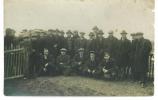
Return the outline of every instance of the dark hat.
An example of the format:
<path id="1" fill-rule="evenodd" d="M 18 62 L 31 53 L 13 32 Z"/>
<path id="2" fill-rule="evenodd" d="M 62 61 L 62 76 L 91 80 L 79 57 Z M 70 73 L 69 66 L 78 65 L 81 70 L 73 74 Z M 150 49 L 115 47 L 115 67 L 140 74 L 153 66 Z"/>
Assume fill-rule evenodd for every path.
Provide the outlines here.
<path id="1" fill-rule="evenodd" d="M 107 33 L 109 34 L 113 34 L 113 31 L 112 30 Z"/>
<path id="2" fill-rule="evenodd" d="M 89 36 L 95 36 L 95 35 L 92 31 L 91 33 L 90 31 Z"/>
<path id="3" fill-rule="evenodd" d="M 104 34 L 102 30 L 100 30 L 99 29 L 98 34 L 103 35 Z"/>
<path id="4" fill-rule="evenodd" d="M 124 30 L 119 34 L 126 34 L 128 33 Z"/>
<path id="5" fill-rule="evenodd" d="M 65 33 L 67 34 L 71 34 L 73 33 L 69 30 Z"/>
<path id="6" fill-rule="evenodd" d="M 141 32 L 137 32 L 136 35 L 143 35 L 143 33 Z"/>
<path id="7" fill-rule="evenodd" d="M 95 53 L 95 51 L 90 51 L 90 53 Z"/>
<path id="8" fill-rule="evenodd" d="M 66 53 L 67 49 L 65 48 L 61 48 L 60 51 L 65 51 Z"/>
<path id="9" fill-rule="evenodd" d="M 136 34 L 135 33 L 131 33 L 131 36 L 136 36 Z"/>
<path id="10" fill-rule="evenodd" d="M 84 51 L 84 48 L 79 48 L 78 51 L 81 52 L 79 51 Z"/>
<path id="11" fill-rule="evenodd" d="M 80 32 L 80 34 L 84 35 L 85 33 L 84 32 Z"/>
<path id="12" fill-rule="evenodd" d="M 94 30 L 98 30 L 100 29 L 96 26 L 95 26 L 91 29 Z"/>
<path id="13" fill-rule="evenodd" d="M 74 30 L 73 33 L 78 33 L 78 31 L 76 30 Z"/>

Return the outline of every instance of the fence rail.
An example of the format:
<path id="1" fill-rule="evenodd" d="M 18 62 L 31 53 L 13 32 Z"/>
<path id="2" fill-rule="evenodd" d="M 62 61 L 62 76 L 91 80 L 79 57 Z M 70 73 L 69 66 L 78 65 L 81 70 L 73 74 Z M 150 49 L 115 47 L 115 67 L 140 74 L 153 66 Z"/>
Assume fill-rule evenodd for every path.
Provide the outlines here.
<path id="1" fill-rule="evenodd" d="M 4 78 L 7 79 L 13 78 L 22 77 L 24 73 L 24 67 L 26 62 L 25 61 L 25 52 L 24 48 L 18 48 L 20 49 L 6 50 L 4 53 Z"/>

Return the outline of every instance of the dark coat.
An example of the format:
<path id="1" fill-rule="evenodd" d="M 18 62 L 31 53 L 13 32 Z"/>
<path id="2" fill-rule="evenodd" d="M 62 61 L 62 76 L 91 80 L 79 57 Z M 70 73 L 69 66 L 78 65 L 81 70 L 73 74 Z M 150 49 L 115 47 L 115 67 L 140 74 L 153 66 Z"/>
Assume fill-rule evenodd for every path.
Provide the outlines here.
<path id="1" fill-rule="evenodd" d="M 80 48 L 84 48 L 86 52 L 87 48 L 87 40 L 84 38 L 78 38 L 76 42 L 76 45 L 74 45 L 74 49 L 77 50 Z M 77 51 L 76 50 L 76 52 L 77 52 Z"/>
<path id="2" fill-rule="evenodd" d="M 106 70 L 112 69 L 116 67 L 116 63 L 115 63 L 114 59 L 111 58 L 107 61 L 104 59 L 100 62 L 99 67 L 101 67 L 101 70 L 103 68 L 108 69 Z"/>
<path id="3" fill-rule="evenodd" d="M 130 56 L 131 44 L 130 40 L 126 39 L 124 40 L 120 39 L 122 40 L 119 40 L 118 52 L 117 61 L 119 62 L 117 62 L 120 68 L 121 67 L 125 67 L 129 66 Z"/>
<path id="4" fill-rule="evenodd" d="M 87 57 L 86 57 L 84 53 L 82 59 L 79 54 L 77 54 L 73 57 L 73 61 L 72 62 L 76 64 L 78 64 L 79 62 L 83 63 L 81 64 L 84 65 Z"/>
<path id="5" fill-rule="evenodd" d="M 65 66 L 70 65 L 70 56 L 68 55 L 59 55 L 57 58 L 57 64 L 60 65 L 62 65 L 59 63 L 63 63 L 62 66 Z"/>
<path id="6" fill-rule="evenodd" d="M 148 70 L 148 68 L 149 56 L 152 49 L 152 46 L 150 41 L 146 39 L 143 38 L 137 41 L 135 56 L 134 59 L 134 63 L 135 71 L 138 72 L 147 72 Z"/>
<path id="7" fill-rule="evenodd" d="M 98 62 L 96 58 L 94 61 L 92 61 L 89 59 L 88 59 L 85 64 L 86 68 L 87 69 L 94 70 L 98 70 Z"/>
<path id="8" fill-rule="evenodd" d="M 134 58 L 135 60 L 134 56 L 136 52 L 136 50 L 137 40 L 132 40 L 131 46 L 130 57 L 130 65 L 132 68 L 133 70 Z"/>
<path id="9" fill-rule="evenodd" d="M 92 40 L 88 40 L 88 51 L 93 51 L 97 52 L 97 48 L 96 50 L 97 44 L 96 39 L 90 39 Z"/>
<path id="10" fill-rule="evenodd" d="M 68 55 L 70 55 L 70 57 L 73 57 L 74 55 L 74 39 L 70 37 L 69 39 L 67 36 L 66 41 L 66 47 Z"/>
<path id="11" fill-rule="evenodd" d="M 116 60 L 116 58 L 118 54 L 117 55 L 118 43 L 118 39 L 115 37 L 110 37 L 106 38 L 106 48 L 105 49 L 108 53 L 109 51 L 110 56 Z"/>
<path id="12" fill-rule="evenodd" d="M 96 38 L 96 52 L 97 50 L 96 54 L 97 54 L 99 60 L 102 60 L 103 58 L 106 45 L 104 44 L 106 43 L 105 38 L 101 37 L 103 38 L 98 38 L 100 37 Z"/>

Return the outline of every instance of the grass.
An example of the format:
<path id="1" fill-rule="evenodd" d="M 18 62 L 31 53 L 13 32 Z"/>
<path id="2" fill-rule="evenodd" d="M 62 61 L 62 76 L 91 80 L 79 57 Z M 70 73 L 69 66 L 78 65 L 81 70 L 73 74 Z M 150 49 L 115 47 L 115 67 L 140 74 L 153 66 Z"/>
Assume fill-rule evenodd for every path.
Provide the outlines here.
<path id="1" fill-rule="evenodd" d="M 146 87 L 141 89 L 140 84 L 136 83 L 138 82 L 124 81 L 115 81 L 99 80 L 91 78 L 82 77 L 78 76 L 59 76 L 55 77 L 39 77 L 35 79 L 29 79 L 25 80 L 23 79 L 19 79 L 9 80 L 5 81 L 4 92 L 5 95 L 24 96 L 22 95 L 29 96 L 152 96 L 154 93 L 154 87 L 152 83 L 148 83 Z"/>

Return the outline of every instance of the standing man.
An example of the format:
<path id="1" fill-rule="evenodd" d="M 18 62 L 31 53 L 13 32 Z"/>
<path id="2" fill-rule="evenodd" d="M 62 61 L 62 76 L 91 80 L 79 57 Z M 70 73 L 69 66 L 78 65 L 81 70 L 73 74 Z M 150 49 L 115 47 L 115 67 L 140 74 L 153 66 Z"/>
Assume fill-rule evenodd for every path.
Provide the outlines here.
<path id="1" fill-rule="evenodd" d="M 80 32 L 80 36 L 77 40 L 77 44 L 75 46 L 75 50 L 77 50 L 80 48 L 84 48 L 85 51 L 87 51 L 87 41 L 85 37 L 84 38 L 85 33 L 84 32 Z M 76 52 L 77 52 L 78 51 L 76 51 Z"/>
<path id="2" fill-rule="evenodd" d="M 144 39 L 143 34 L 142 32 L 139 32 L 135 35 L 137 35 L 138 39 L 136 47 L 135 55 L 134 59 L 135 59 L 134 63 L 135 69 L 136 75 L 137 73 L 138 81 L 140 81 L 141 85 L 141 87 L 145 87 L 144 86 L 146 82 L 146 76 L 148 71 L 148 67 L 149 63 L 148 65 L 149 60 L 149 56 L 152 49 L 152 47 L 151 43 L 148 39 Z"/>
<path id="3" fill-rule="evenodd" d="M 114 32 L 113 31 L 109 31 L 108 33 L 109 35 L 106 39 L 106 44 L 107 48 L 106 46 L 106 51 L 110 53 L 108 54 L 110 54 L 112 58 L 116 60 L 117 56 L 118 40 L 117 38 L 113 36 Z"/>
<path id="4" fill-rule="evenodd" d="M 98 59 L 99 61 L 103 59 L 103 56 L 106 45 L 105 47 L 105 38 L 103 37 L 103 33 L 104 34 L 102 30 L 99 30 L 98 37 L 97 35 L 96 42 L 96 48 Z"/>
<path id="5" fill-rule="evenodd" d="M 119 74 L 121 79 L 123 79 L 127 77 L 129 69 L 129 65 L 130 55 L 131 44 L 130 40 L 128 40 L 126 36 L 127 34 L 127 32 L 123 30 L 121 33 L 121 39 L 119 41 L 119 45 L 118 49 L 119 49 L 118 57 L 117 61 L 118 59 L 118 64 L 120 72 Z"/>
<path id="6" fill-rule="evenodd" d="M 74 41 L 72 37 L 72 32 L 70 30 L 66 32 L 67 36 L 66 38 L 66 42 L 67 54 L 71 56 L 70 57 L 71 59 L 74 55 Z"/>
<path id="7" fill-rule="evenodd" d="M 130 57 L 130 61 L 131 73 L 132 77 L 130 77 L 134 80 L 133 81 L 137 80 L 134 78 L 136 78 L 135 74 L 134 61 L 135 60 L 134 56 L 136 52 L 136 47 L 137 43 L 136 45 L 137 41 L 137 38 L 135 33 L 132 33 L 131 35 L 132 39 L 131 46 Z"/>
<path id="8" fill-rule="evenodd" d="M 96 49 L 97 44 L 96 43 L 95 34 L 92 32 L 89 33 L 88 48 L 88 52 L 91 51 L 96 51 L 94 52 L 98 51 Z"/>

